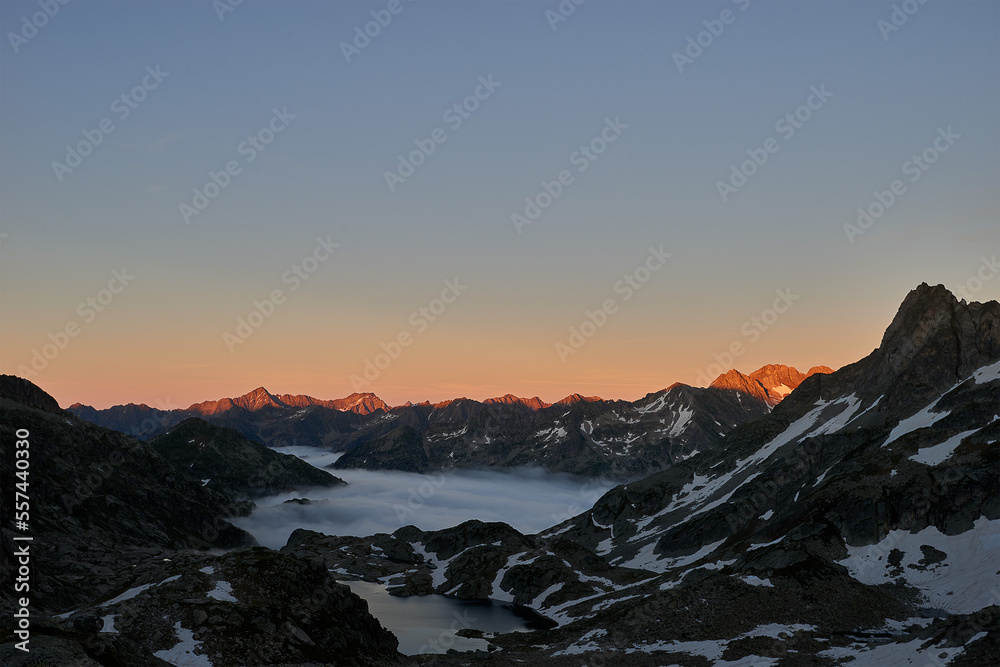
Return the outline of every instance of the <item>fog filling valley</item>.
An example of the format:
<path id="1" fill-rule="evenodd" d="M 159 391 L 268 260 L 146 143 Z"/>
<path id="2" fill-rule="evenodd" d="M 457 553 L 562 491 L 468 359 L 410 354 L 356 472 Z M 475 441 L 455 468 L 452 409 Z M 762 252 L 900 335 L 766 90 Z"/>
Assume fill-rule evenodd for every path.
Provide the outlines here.
<path id="1" fill-rule="evenodd" d="M 308 488 L 257 500 L 257 507 L 249 517 L 234 519 L 233 523 L 251 533 L 264 546 L 280 550 L 295 529 L 303 528 L 331 535 L 362 536 L 393 532 L 403 526 L 413 524 L 424 530 L 436 530 L 451 527 L 470 519 L 505 522 L 524 534 L 536 533 L 588 509 L 606 492 L 617 484 L 609 481 L 579 478 L 535 468 L 502 471 L 465 469 L 427 474 L 389 471 L 349 470 L 328 470 L 349 485 L 332 488 Z M 321 469 L 339 458 L 340 454 L 313 447 L 295 446 L 274 449 L 279 452 L 294 455 Z M 294 498 L 307 498 L 310 504 L 285 503 Z"/>

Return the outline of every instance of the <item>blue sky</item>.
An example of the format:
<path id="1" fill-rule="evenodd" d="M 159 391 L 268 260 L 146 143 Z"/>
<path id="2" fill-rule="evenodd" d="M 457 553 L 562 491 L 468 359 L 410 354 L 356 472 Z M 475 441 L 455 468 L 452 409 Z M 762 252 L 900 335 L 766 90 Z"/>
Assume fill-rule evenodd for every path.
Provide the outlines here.
<path id="1" fill-rule="evenodd" d="M 878 22 L 891 20 L 893 2 L 585 2 L 553 30 L 546 16 L 559 2 L 409 2 L 349 64 L 340 47 L 389 3 L 244 1 L 220 20 L 212 2 L 69 2 L 14 53 L 9 36 L 39 4 L 6 0 L 0 7 L 0 204 L 3 370 L 14 373 L 77 314 L 76 305 L 105 286 L 112 270 L 128 266 L 137 278 L 33 379 L 65 403 L 208 399 L 265 385 L 273 390 L 333 397 L 352 392 L 351 378 L 409 323 L 409 314 L 436 297 L 445 279 L 460 277 L 470 288 L 367 388 L 391 402 L 519 392 L 554 400 L 571 391 L 632 398 L 694 376 L 741 335 L 740 325 L 772 304 L 775 289 L 790 288 L 802 298 L 733 364 L 747 373 L 763 363 L 842 366 L 870 352 L 907 291 L 922 282 L 964 285 L 1000 246 L 997 203 L 1000 172 L 1000 4 L 928 1 L 885 39 Z M 231 353 L 222 339 L 283 276 L 328 234 L 341 247 L 265 323 Z M 573 170 L 574 182 L 520 235 L 510 220 L 563 169 Z M 562 362 L 555 346 L 609 297 L 621 306 L 586 344 Z M 849 243 L 843 227 L 897 178 L 907 190 L 872 227 Z M 232 159 L 242 168 L 220 195 L 186 225 L 178 208 Z M 673 256 L 626 304 L 613 285 L 660 245 Z M 448 138 L 392 193 L 385 173 L 438 127 Z M 725 202 L 716 185 L 771 136 L 780 148 Z M 51 165 L 108 117 L 116 126 L 80 165 L 59 182 Z M 616 118 L 628 128 L 581 174 L 570 156 Z M 915 183 L 901 169 L 948 127 L 959 137 Z M 445 110 L 474 93 L 481 76 L 501 85 L 454 131 L 442 117 Z M 275 108 L 296 116 L 252 162 L 238 146 L 267 125 Z M 673 57 L 726 10 L 733 19 L 681 73 Z M 110 105 L 158 66 L 167 76 L 121 121 Z M 774 126 L 822 86 L 833 94 L 787 139 Z M 998 298 L 1000 280 L 985 281 L 976 299 Z"/>

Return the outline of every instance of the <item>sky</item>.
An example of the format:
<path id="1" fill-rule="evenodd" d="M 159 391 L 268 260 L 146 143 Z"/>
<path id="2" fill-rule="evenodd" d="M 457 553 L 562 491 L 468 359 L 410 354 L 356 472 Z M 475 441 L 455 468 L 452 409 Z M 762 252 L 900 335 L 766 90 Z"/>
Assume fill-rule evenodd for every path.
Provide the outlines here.
<path id="1" fill-rule="evenodd" d="M 995 256 L 1000 246 L 1000 5 L 995 2 L 815 2 L 471 1 L 173 1 L 3 0 L 0 14 L 0 371 L 30 378 L 65 406 L 76 401 L 101 407 L 130 402 L 174 408 L 266 387 L 269 391 L 333 398 L 370 390 L 391 404 L 511 393 L 554 401 L 573 392 L 632 400 L 676 382 L 703 385 L 731 366 L 748 373 L 767 363 L 839 367 L 871 353 L 907 292 L 925 281 L 981 301 L 1000 297 Z"/>

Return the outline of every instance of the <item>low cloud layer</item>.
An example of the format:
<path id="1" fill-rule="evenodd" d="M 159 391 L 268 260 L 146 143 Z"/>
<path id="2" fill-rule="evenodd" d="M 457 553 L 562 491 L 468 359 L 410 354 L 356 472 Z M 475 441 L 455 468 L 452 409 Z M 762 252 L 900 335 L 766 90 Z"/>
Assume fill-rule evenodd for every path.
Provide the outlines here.
<path id="1" fill-rule="evenodd" d="M 436 530 L 453 526 L 470 519 L 505 522 L 526 534 L 536 533 L 587 509 L 614 484 L 606 481 L 575 478 L 538 469 L 520 469 L 511 471 L 460 470 L 426 475 L 401 472 L 346 470 L 332 471 L 348 483 L 348 487 L 307 489 L 260 500 L 252 516 L 234 520 L 235 524 L 253 534 L 263 546 L 282 548 L 293 530 L 305 528 L 333 535 L 365 536 L 377 533 L 390 533 L 410 523 L 426 530 Z M 337 456 L 325 451 L 307 447 L 281 448 L 282 453 L 294 454 L 319 467 L 329 464 Z M 283 503 L 291 498 L 309 498 L 311 504 Z"/>

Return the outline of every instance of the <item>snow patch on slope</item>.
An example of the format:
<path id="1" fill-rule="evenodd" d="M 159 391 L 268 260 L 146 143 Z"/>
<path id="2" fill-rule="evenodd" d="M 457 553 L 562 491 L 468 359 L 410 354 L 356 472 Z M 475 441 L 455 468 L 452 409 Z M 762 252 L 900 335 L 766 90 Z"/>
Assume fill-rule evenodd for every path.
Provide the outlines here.
<path id="1" fill-rule="evenodd" d="M 877 585 L 900 579 L 919 590 L 924 595 L 927 605 L 953 613 L 973 613 L 984 607 L 998 602 L 995 588 L 983 584 L 995 580 L 1000 554 L 1000 520 L 990 520 L 980 516 L 971 530 L 953 536 L 945 535 L 932 525 L 916 533 L 894 530 L 877 544 L 856 547 L 848 545 L 849 557 L 838 562 L 847 567 L 852 577 L 864 584 Z M 941 562 L 931 563 L 921 548 L 927 546 L 945 553 L 946 557 Z M 888 561 L 889 553 L 895 549 L 902 552 L 901 575 Z"/>
<path id="2" fill-rule="evenodd" d="M 996 363 L 982 367 L 973 373 L 972 377 L 976 384 L 983 384 L 1000 379 L 1000 361 L 996 362 Z"/>
<path id="3" fill-rule="evenodd" d="M 930 404 L 915 414 L 908 418 L 901 420 L 898 424 L 892 431 L 882 446 L 883 447 L 895 441 L 899 438 L 913 431 L 933 425 L 934 423 L 950 414 L 950 409 L 943 412 L 935 412 L 934 409 L 941 398 L 940 396 Z"/>
<path id="4" fill-rule="evenodd" d="M 963 432 L 957 434 L 939 444 L 929 447 L 922 448 L 918 453 L 909 457 L 910 460 L 930 466 L 934 466 L 939 464 L 949 458 L 965 438 L 979 430 L 980 429 L 976 428 Z"/>
<path id="5" fill-rule="evenodd" d="M 192 631 L 182 627 L 179 621 L 173 625 L 179 641 L 172 648 L 154 652 L 154 656 L 178 667 L 213 667 L 207 655 L 196 654 L 195 650 L 201 647 L 201 642 L 194 640 Z"/>
<path id="6" fill-rule="evenodd" d="M 181 575 L 175 575 L 164 580 L 158 583 L 151 583 L 138 586 L 128 590 L 112 599 L 102 603 L 97 606 L 104 607 L 108 606 L 131 599 L 151 588 L 157 586 L 179 579 Z"/>

